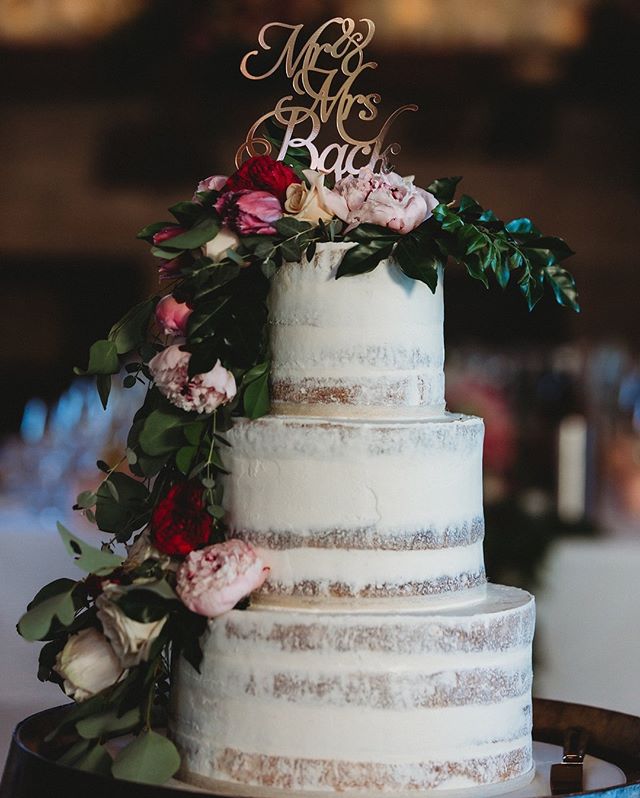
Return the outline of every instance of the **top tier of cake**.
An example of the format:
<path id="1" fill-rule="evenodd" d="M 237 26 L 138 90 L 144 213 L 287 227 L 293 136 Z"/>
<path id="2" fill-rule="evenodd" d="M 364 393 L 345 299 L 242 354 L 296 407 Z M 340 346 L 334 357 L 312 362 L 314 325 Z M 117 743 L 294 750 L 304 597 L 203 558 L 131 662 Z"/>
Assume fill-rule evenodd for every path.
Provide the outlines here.
<path id="1" fill-rule="evenodd" d="M 444 409 L 444 390 L 443 299 L 441 278 L 434 295 L 424 283 L 406 277 L 392 261 L 384 261 L 371 273 L 340 278 L 340 290 L 336 291 L 335 278 L 337 269 L 350 243 L 320 243 L 311 262 L 285 263 L 273 278 L 269 307 L 271 349 L 272 413 L 385 418 L 440 416 Z"/>

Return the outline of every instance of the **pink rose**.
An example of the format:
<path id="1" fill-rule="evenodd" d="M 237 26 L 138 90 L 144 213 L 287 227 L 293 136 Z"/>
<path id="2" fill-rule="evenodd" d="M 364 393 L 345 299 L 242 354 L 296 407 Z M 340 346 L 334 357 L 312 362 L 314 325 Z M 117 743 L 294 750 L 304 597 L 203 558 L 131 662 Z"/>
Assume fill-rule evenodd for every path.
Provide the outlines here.
<path id="1" fill-rule="evenodd" d="M 186 336 L 188 319 L 193 311 L 185 302 L 180 302 L 176 301 L 173 295 L 166 295 L 159 301 L 155 311 L 155 317 L 158 325 L 166 335 L 177 336 L 175 335 Z"/>
<path id="2" fill-rule="evenodd" d="M 223 224 L 241 235 L 259 234 L 264 235 L 272 235 L 277 233 L 273 223 L 282 217 L 283 213 L 281 204 L 278 198 L 266 191 L 255 191 L 243 189 L 238 191 L 229 191 L 221 195 L 215 204 L 216 209 L 222 218 Z"/>
<path id="3" fill-rule="evenodd" d="M 230 610 L 243 598 L 261 586 L 267 577 L 269 570 L 248 543 L 237 539 L 232 539 L 222 543 L 211 545 L 199 550 L 192 551 L 183 562 L 177 572 L 177 593 L 187 608 L 193 612 L 209 618 L 214 618 Z"/>
<path id="4" fill-rule="evenodd" d="M 198 193 L 201 192 L 216 190 L 214 191 L 220 191 L 227 181 L 227 176 L 219 175 L 214 175 L 200 181 L 197 186 L 192 199 L 193 202 L 199 203 Z"/>
<path id="5" fill-rule="evenodd" d="M 188 412 L 211 413 L 219 406 L 227 403 L 236 395 L 236 384 L 233 374 L 222 366 L 219 359 L 211 371 L 188 378 L 188 366 L 191 354 L 181 350 L 178 345 L 171 345 L 154 356 L 149 363 L 149 368 L 158 389 L 170 402 L 179 408 Z"/>
<path id="6" fill-rule="evenodd" d="M 427 219 L 438 204 L 437 199 L 431 194 L 413 185 L 413 178 L 403 178 L 395 173 L 382 174 L 374 173 L 370 168 L 364 167 L 358 175 L 349 175 L 337 182 L 333 190 L 325 193 L 325 205 L 351 228 L 363 223 L 370 223 L 386 227 L 401 233 L 409 233 Z"/>
<path id="7" fill-rule="evenodd" d="M 152 240 L 154 245 L 158 246 L 163 242 L 182 234 L 182 233 L 186 232 L 186 228 L 176 225 L 168 226 L 155 233 Z"/>

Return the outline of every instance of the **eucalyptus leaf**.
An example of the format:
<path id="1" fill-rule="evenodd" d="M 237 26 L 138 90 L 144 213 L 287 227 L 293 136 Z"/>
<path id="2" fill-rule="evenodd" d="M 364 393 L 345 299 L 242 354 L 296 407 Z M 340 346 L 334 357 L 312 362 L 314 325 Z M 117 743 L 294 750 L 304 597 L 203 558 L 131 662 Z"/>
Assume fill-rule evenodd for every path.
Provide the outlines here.
<path id="1" fill-rule="evenodd" d="M 372 225 L 362 225 L 352 233 L 357 236 L 358 245 L 347 250 L 337 270 L 336 279 L 348 275 L 355 275 L 369 272 L 375 269 L 381 261 L 389 257 L 400 235 L 391 233 L 388 229 Z M 370 233 L 368 240 L 361 240 L 362 234 Z M 362 228 L 368 228 L 364 232 Z"/>
<path id="2" fill-rule="evenodd" d="M 144 783 L 161 785 L 175 774 L 180 766 L 180 755 L 172 742 L 167 738 L 150 730 L 141 733 L 138 737 L 119 753 L 112 765 L 111 772 L 115 778 Z"/>
<path id="3" fill-rule="evenodd" d="M 50 597 L 30 607 L 18 622 L 18 631 L 21 636 L 30 641 L 40 640 L 46 637 L 55 619 L 57 619 L 63 627 L 68 627 L 74 620 L 76 609 L 72 595 L 73 587 Z"/>
<path id="4" fill-rule="evenodd" d="M 57 764 L 69 767 L 73 767 L 74 763 L 83 755 L 88 751 L 91 745 L 91 740 L 80 739 L 67 750 L 56 760 Z"/>
<path id="5" fill-rule="evenodd" d="M 111 376 L 107 375 L 96 375 L 96 386 L 101 403 L 104 409 L 106 410 L 111 388 Z"/>
<path id="6" fill-rule="evenodd" d="M 73 763 L 73 768 L 83 771 L 97 774 L 103 776 L 109 776 L 111 771 L 112 759 L 106 748 L 100 744 L 95 744 L 84 753 L 79 756 Z"/>
<path id="7" fill-rule="evenodd" d="M 179 415 L 175 412 L 170 412 L 160 409 L 151 412 L 145 420 L 139 435 L 139 444 L 145 453 L 151 456 L 158 456 L 171 453 L 180 448 L 185 440 L 182 429 L 187 419 L 184 414 Z"/>
<path id="8" fill-rule="evenodd" d="M 134 531 L 142 526 L 147 522 L 150 510 L 148 504 L 149 494 L 148 490 L 143 483 L 121 472 L 114 472 L 108 479 L 103 482 L 97 492 L 96 513 L 97 526 L 102 530 L 117 535 L 119 541 L 126 541 Z"/>
<path id="9" fill-rule="evenodd" d="M 301 221 L 296 219 L 291 216 L 284 216 L 276 222 L 275 226 L 279 234 L 285 239 L 290 238 L 311 229 L 313 227 L 307 222 Z"/>
<path id="10" fill-rule="evenodd" d="M 122 564 L 124 559 L 107 550 L 96 549 L 75 536 L 58 521 L 57 527 L 66 549 L 74 559 L 77 566 L 82 570 L 88 573 L 104 574 L 109 573 Z"/>
<path id="11" fill-rule="evenodd" d="M 135 708 L 118 717 L 117 707 L 113 707 L 82 719 L 74 725 L 80 737 L 89 740 L 96 739 L 116 733 L 123 734 L 133 731 L 141 722 L 140 708 Z"/>
<path id="12" fill-rule="evenodd" d="M 184 446 L 176 452 L 175 459 L 176 466 L 183 475 L 188 475 L 193 465 L 193 462 L 198 450 L 196 446 L 193 446 Z"/>

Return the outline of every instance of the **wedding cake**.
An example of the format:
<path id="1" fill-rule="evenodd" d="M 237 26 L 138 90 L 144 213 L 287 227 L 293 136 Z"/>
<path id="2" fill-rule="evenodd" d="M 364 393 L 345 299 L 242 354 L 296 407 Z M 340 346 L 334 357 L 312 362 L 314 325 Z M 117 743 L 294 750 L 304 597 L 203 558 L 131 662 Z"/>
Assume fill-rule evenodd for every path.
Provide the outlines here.
<path id="1" fill-rule="evenodd" d="M 460 177 L 436 177 L 424 189 L 392 168 L 398 146 L 386 143 L 390 124 L 412 105 L 400 107 L 372 132 L 380 95 L 357 92 L 357 78 L 376 65 L 363 54 L 375 31 L 372 20 L 330 19 L 307 36 L 302 25 L 267 23 L 240 65 L 245 78 L 258 81 L 284 70 L 292 91 L 255 121 L 237 152 L 235 172 L 200 179 L 191 197 L 169 208 L 174 221 L 155 221 L 137 234 L 151 246 L 161 287 L 127 313 L 90 350 L 85 374 L 94 375 L 105 408 L 113 378 L 127 388 L 146 387 L 119 462 L 98 461 L 99 483 L 78 495 L 74 508 L 103 533 L 99 549 L 58 524 L 61 540 L 85 576 L 57 579 L 38 592 L 17 625 L 22 636 L 43 642 L 37 677 L 57 683 L 74 702 L 53 734 L 64 766 L 160 785 L 175 776 L 220 794 L 265 795 L 297 794 L 402 795 L 429 792 L 489 795 L 516 789 L 532 778 L 531 670 L 534 600 L 522 590 L 487 583 L 483 559 L 482 420 L 446 411 L 444 398 L 443 279 L 447 262 L 483 282 L 521 291 L 531 310 L 548 286 L 559 304 L 579 310 L 574 280 L 561 263 L 573 253 L 562 239 L 543 234 L 528 217 L 503 221 L 467 194 L 455 197 Z M 321 150 L 318 135 L 331 121 L 336 137 Z M 130 735 L 113 759 L 106 742 Z"/>
<path id="2" fill-rule="evenodd" d="M 371 273 L 335 281 L 336 268 L 349 244 L 321 243 L 310 262 L 285 263 L 273 278 L 269 301 L 273 404 L 271 414 L 255 421 L 238 420 L 229 434 L 225 496 L 230 534 L 255 546 L 271 572 L 246 611 L 234 610 L 208 623 L 201 672 L 181 666 L 174 688 L 170 732 L 182 754 L 181 779 L 224 791 L 235 785 L 244 793 L 280 791 L 395 793 L 473 788 L 489 794 L 517 788 L 532 777 L 531 730 L 531 649 L 534 621 L 534 599 L 522 590 L 486 583 L 482 551 L 482 420 L 444 411 L 442 279 L 434 295 L 423 283 L 406 278 L 391 259 Z"/>

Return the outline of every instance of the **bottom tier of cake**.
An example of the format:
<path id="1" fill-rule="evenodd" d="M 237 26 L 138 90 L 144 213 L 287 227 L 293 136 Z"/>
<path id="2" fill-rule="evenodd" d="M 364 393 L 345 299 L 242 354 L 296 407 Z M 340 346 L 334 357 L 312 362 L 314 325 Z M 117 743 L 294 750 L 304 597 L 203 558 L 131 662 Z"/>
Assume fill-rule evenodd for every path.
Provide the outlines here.
<path id="1" fill-rule="evenodd" d="M 204 658 L 200 674 L 182 661 L 175 683 L 170 731 L 183 756 L 181 779 L 224 792 L 237 785 L 243 794 L 271 794 L 276 791 L 396 793 L 474 788 L 496 793 L 518 786 L 532 775 L 531 732 L 531 647 L 534 624 L 534 600 L 526 591 L 490 584 L 485 600 L 467 606 L 402 614 L 392 612 L 350 613 L 256 609 L 233 611 L 212 622 L 203 641 Z"/>

